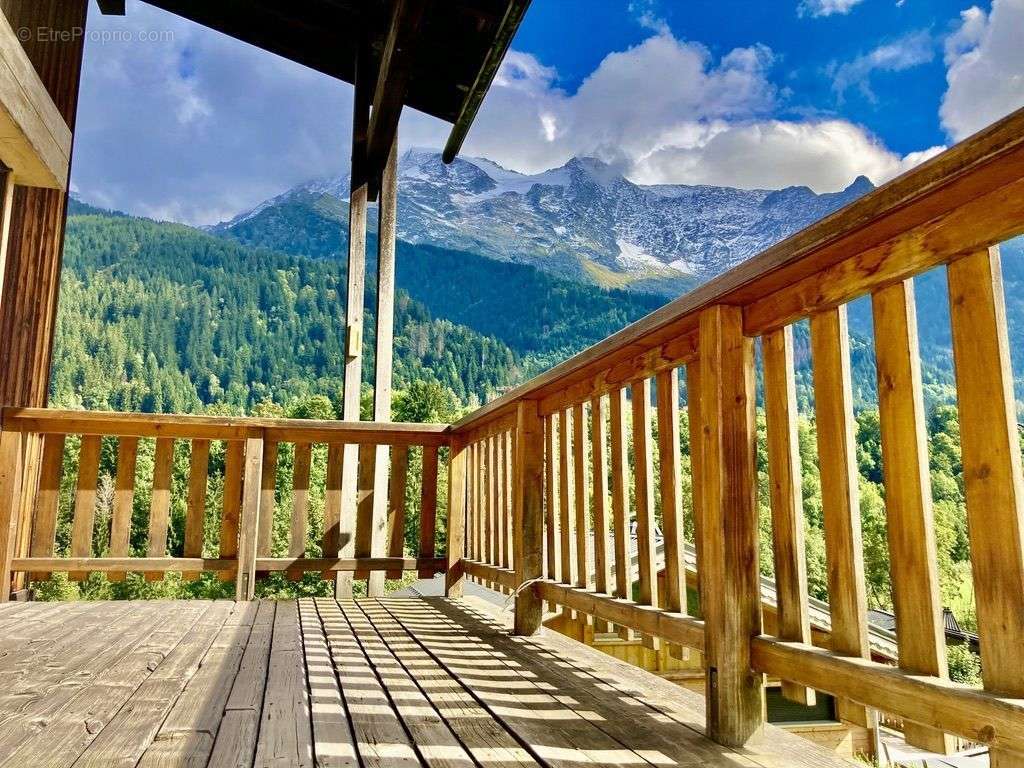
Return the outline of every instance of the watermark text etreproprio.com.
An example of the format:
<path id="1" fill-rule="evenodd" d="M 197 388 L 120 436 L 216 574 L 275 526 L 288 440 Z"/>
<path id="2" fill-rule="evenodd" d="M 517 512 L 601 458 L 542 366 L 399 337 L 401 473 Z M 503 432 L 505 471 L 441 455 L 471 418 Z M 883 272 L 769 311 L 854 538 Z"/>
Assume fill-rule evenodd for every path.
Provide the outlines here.
<path id="1" fill-rule="evenodd" d="M 24 27 L 17 29 L 17 38 L 23 42 L 34 41 L 38 42 L 61 43 L 73 42 L 83 39 L 88 42 L 101 44 L 122 43 L 160 43 L 173 42 L 175 32 L 167 30 L 91 30 L 81 27 L 57 28 L 48 26 Z"/>

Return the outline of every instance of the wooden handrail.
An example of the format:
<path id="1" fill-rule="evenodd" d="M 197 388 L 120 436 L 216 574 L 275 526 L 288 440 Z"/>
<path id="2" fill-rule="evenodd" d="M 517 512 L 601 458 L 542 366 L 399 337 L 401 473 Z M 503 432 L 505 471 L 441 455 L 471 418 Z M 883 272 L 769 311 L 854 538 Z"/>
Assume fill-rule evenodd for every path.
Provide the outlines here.
<path id="1" fill-rule="evenodd" d="M 453 425 L 453 430 L 461 433 L 510 412 L 519 399 L 544 400 L 582 382 L 598 379 L 602 371 L 627 366 L 665 344 L 672 344 L 694 332 L 700 309 L 717 304 L 751 307 L 745 318 L 745 331 L 752 336 L 791 321 L 798 312 L 818 305 L 816 292 L 823 292 L 825 303 L 836 305 L 883 285 L 1024 233 L 1024 108 L 878 188 L 853 203 L 797 233 L 465 416 Z M 766 299 L 781 290 L 796 293 L 791 303 L 771 309 Z M 694 350 L 679 350 L 679 363 Z M 814 279 L 823 272 L 827 279 Z"/>

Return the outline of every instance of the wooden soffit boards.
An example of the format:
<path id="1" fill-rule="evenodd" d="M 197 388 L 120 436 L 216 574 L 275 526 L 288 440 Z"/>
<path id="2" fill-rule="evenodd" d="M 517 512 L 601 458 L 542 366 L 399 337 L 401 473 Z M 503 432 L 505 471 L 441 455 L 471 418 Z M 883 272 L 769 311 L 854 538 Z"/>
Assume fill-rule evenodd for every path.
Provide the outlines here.
<path id="1" fill-rule="evenodd" d="M 72 138 L 72 132 L 58 110 L 28 57 L 16 33 L 5 16 L 0 12 L 0 160 L 13 170 L 14 181 L 17 185 L 62 189 L 66 187 L 68 176 Z"/>

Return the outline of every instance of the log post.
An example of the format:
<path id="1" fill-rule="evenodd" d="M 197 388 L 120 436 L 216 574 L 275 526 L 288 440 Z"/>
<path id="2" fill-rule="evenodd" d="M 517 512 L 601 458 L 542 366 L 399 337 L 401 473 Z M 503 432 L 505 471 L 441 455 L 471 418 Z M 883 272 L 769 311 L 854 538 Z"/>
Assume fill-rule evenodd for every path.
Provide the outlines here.
<path id="1" fill-rule="evenodd" d="M 542 575 L 544 496 L 543 459 L 544 452 L 543 427 L 536 401 L 522 400 L 517 405 L 513 495 L 514 566 L 518 585 Z M 514 635 L 532 635 L 540 629 L 542 616 L 542 602 L 534 589 L 527 587 L 518 593 L 515 602 Z"/>
<path id="2" fill-rule="evenodd" d="M 753 341 L 743 335 L 741 309 L 717 304 L 703 311 L 700 317 L 700 391 L 702 535 L 703 608 L 706 638 L 707 735 L 725 746 L 743 746 L 764 724 L 763 676 L 751 671 L 751 640 L 762 632 L 758 564 L 758 525 L 755 471 L 756 434 Z"/>

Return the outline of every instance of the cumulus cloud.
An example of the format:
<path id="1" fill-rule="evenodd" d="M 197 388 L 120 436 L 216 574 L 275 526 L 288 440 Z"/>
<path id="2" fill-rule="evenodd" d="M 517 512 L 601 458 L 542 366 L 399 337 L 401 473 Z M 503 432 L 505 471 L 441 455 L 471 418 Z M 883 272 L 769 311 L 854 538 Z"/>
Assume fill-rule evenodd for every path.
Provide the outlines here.
<path id="1" fill-rule="evenodd" d="M 959 27 L 947 38 L 945 54 L 948 86 L 940 110 L 942 125 L 953 139 L 960 140 L 1024 105 L 1024 46 L 1021 42 L 1021 32 L 1024 28 L 1024 0 L 994 0 L 990 14 L 975 6 L 962 12 Z"/>
<path id="2" fill-rule="evenodd" d="M 87 43 L 72 185 L 87 201 L 139 214 L 194 223 L 215 223 L 310 178 L 340 173 L 349 165 L 352 87 L 132 0 L 125 18 L 94 16 L 94 29 L 170 32 L 158 43 Z M 899 157 L 861 127 L 842 119 L 778 120 L 785 99 L 770 79 L 774 53 L 762 44 L 739 48 L 717 58 L 699 43 L 681 41 L 664 29 L 630 49 L 609 54 L 572 94 L 561 87 L 557 71 L 533 55 L 510 50 L 466 143 L 464 154 L 485 156 L 516 170 L 535 172 L 563 164 L 574 155 L 601 157 L 636 182 L 706 183 L 768 188 L 804 183 L 819 192 L 841 189 L 862 173 L 881 183 L 923 158 L 923 153 Z M 442 146 L 451 126 L 408 109 L 403 115 L 400 134 L 403 145 Z"/>
<path id="3" fill-rule="evenodd" d="M 933 61 L 935 54 L 934 45 L 931 34 L 925 29 L 906 34 L 891 42 L 879 46 L 869 52 L 843 64 L 834 64 L 829 68 L 833 78 L 833 90 L 841 103 L 847 91 L 855 86 L 864 96 L 873 103 L 876 99 L 870 84 L 872 74 L 879 72 L 899 72 Z"/>
<path id="4" fill-rule="evenodd" d="M 800 0 L 797 10 L 799 16 L 824 17 L 830 16 L 835 14 L 844 15 L 850 12 L 852 8 L 861 3 L 864 0 Z"/>

